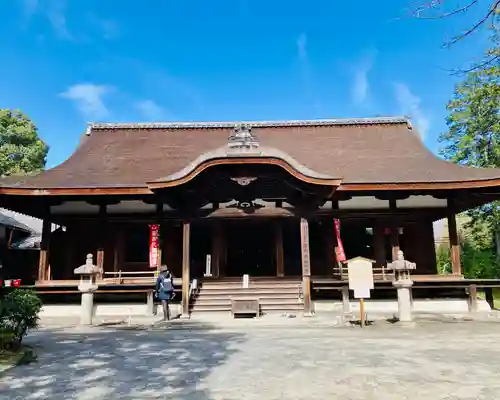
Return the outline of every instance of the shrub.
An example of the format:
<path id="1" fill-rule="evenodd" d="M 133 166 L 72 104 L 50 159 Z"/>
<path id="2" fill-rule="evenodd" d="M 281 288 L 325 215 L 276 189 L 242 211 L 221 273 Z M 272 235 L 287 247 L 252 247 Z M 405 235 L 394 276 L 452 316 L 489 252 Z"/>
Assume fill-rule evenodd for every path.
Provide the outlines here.
<path id="1" fill-rule="evenodd" d="M 437 267 L 438 273 L 442 275 L 449 274 L 452 272 L 451 264 L 451 260 L 450 249 L 445 245 L 441 245 L 436 249 Z"/>
<path id="2" fill-rule="evenodd" d="M 14 343 L 17 347 L 21 344 L 22 340 L 27 333 L 29 329 L 35 329 L 38 327 L 39 315 L 42 305 L 41 300 L 34 291 L 21 289 L 14 289 L 3 297 L 0 306 L 0 330 L 5 337 L 10 331 Z"/>

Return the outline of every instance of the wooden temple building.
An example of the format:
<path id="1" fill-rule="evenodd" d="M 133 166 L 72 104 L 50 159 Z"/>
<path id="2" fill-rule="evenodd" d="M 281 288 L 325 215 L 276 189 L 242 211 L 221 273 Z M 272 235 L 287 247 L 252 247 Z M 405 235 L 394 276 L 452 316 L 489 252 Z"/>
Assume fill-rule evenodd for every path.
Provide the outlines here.
<path id="1" fill-rule="evenodd" d="M 99 287 L 128 287 L 151 286 L 157 266 L 167 264 L 178 280 L 182 291 L 183 313 L 192 305 L 190 284 L 195 277 L 202 288 L 222 282 L 234 292 L 241 287 L 241 276 L 248 274 L 252 283 L 271 296 L 274 290 L 300 297 L 300 308 L 311 311 L 311 291 L 325 282 L 345 284 L 346 276 L 341 263 L 336 261 L 338 242 L 334 220 L 340 221 L 340 237 L 347 258 L 361 256 L 375 260 L 378 280 L 389 280 L 385 267 L 402 248 L 407 259 L 416 263 L 415 281 L 443 281 L 437 274 L 432 222 L 447 216 L 453 269 L 453 275 L 448 280 L 462 280 L 455 214 L 491 201 L 499 195 L 500 169 L 483 169 L 461 166 L 441 160 L 425 148 L 408 118 L 375 118 L 235 123 L 96 123 L 89 126 L 78 147 L 65 162 L 36 176 L 3 178 L 0 182 L 0 206 L 43 219 L 44 223 L 39 263 L 33 272 L 36 287 L 76 289 L 78 282 L 72 271 L 91 253 L 102 272 L 98 278 Z M 151 226 L 159 227 L 158 247 L 151 262 Z M 51 223 L 64 227 L 51 235 Z M 208 258 L 211 276 L 205 276 Z M 212 305 L 220 304 L 214 295 Z"/>

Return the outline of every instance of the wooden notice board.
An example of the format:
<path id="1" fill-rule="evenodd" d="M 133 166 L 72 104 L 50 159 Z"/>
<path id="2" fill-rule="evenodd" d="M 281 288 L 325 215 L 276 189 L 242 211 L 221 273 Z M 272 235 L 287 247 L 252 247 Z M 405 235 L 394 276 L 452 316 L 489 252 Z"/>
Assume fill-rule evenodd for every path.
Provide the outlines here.
<path id="1" fill-rule="evenodd" d="M 349 289 L 354 291 L 354 298 L 370 298 L 370 290 L 374 290 L 373 269 L 373 260 L 361 257 L 357 257 L 347 261 L 348 267 L 348 275 Z"/>

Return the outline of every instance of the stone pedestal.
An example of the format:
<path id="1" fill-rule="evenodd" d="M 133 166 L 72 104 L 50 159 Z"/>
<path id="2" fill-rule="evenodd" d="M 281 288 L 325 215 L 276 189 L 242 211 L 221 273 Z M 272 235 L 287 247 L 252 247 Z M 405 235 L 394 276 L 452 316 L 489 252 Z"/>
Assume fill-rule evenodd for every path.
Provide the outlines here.
<path id="1" fill-rule="evenodd" d="M 74 273 L 80 276 L 80 284 L 77 289 L 82 293 L 81 298 L 81 319 L 80 323 L 83 325 L 91 325 L 94 314 L 94 306 L 93 302 L 94 298 L 94 293 L 98 287 L 96 283 L 96 277 L 101 271 L 99 267 L 93 264 L 93 258 L 92 254 L 87 254 L 86 263 L 75 269 Z"/>
<path id="2" fill-rule="evenodd" d="M 388 265 L 389 269 L 395 270 L 395 279 L 393 282 L 393 286 L 397 289 L 398 305 L 398 318 L 400 322 L 412 322 L 412 300 L 411 289 L 413 282 L 410 277 L 410 271 L 415 270 L 417 265 L 404 259 L 404 255 L 402 251 L 398 251 L 397 258 L 396 260 Z"/>
<path id="3" fill-rule="evenodd" d="M 414 282 L 408 279 L 403 280 L 398 280 L 393 282 L 393 286 L 397 289 L 398 305 L 398 318 L 400 322 L 412 322 L 412 316 L 411 293 L 411 288 Z"/>
<path id="4" fill-rule="evenodd" d="M 156 305 L 154 302 L 154 291 L 152 290 L 147 293 L 147 314 L 148 316 L 155 315 L 157 314 Z"/>
<path id="5" fill-rule="evenodd" d="M 81 308 L 80 325 L 92 325 L 94 313 L 94 304 L 93 299 L 94 295 L 93 291 L 98 288 L 96 288 L 93 290 L 89 290 L 83 291 L 79 288 L 82 293 L 81 296 Z"/>
<path id="6" fill-rule="evenodd" d="M 468 306 L 469 312 L 474 313 L 478 311 L 477 292 L 477 286 L 475 285 L 470 285 L 469 289 L 469 293 Z"/>
<path id="7" fill-rule="evenodd" d="M 341 290 L 342 298 L 342 309 L 344 314 L 347 314 L 351 312 L 351 310 L 349 298 L 349 289 L 346 285 L 344 288 L 343 286 Z"/>

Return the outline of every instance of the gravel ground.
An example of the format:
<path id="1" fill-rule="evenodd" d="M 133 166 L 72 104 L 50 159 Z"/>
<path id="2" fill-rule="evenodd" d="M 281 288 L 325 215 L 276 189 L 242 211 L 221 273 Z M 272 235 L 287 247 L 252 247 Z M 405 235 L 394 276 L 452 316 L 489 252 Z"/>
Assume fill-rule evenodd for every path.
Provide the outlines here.
<path id="1" fill-rule="evenodd" d="M 45 328 L 27 338 L 26 343 L 36 347 L 39 357 L 38 362 L 14 368 L 0 376 L 0 399 L 175 399 L 226 399 L 230 400 L 263 399 L 423 399 L 427 400 L 450 399 L 500 399 L 500 350 L 497 345 L 500 329 L 500 322 L 421 321 L 416 325 L 408 327 L 393 325 L 380 321 L 366 328 L 334 326 L 314 319 L 282 319 L 283 323 L 265 324 L 250 321 L 240 322 L 178 321 L 152 326 L 148 323 L 110 327 L 82 328 L 69 327 Z"/>

